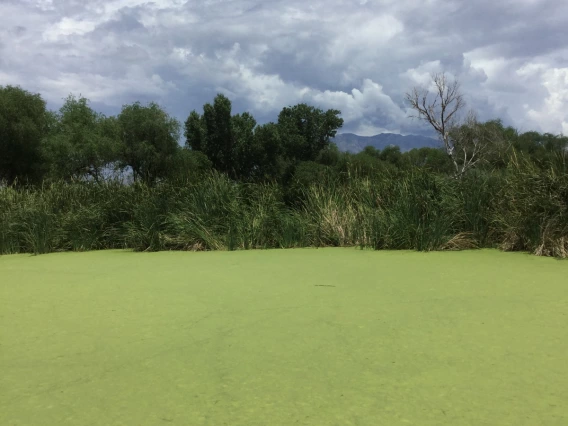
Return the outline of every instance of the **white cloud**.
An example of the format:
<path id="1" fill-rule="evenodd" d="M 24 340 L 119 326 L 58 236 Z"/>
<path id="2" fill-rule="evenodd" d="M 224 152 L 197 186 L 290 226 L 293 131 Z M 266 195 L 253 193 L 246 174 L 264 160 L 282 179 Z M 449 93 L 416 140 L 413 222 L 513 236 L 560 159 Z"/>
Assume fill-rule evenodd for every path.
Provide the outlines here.
<path id="1" fill-rule="evenodd" d="M 438 59 L 434 61 L 431 61 L 421 64 L 415 68 L 409 69 L 402 73 L 402 77 L 406 78 L 411 86 L 415 86 L 427 87 L 432 83 L 431 78 L 432 74 L 438 73 L 444 71 L 441 63 Z"/>
<path id="2" fill-rule="evenodd" d="M 460 80 L 470 107 L 478 110 L 484 119 L 499 116 L 522 130 L 535 129 L 555 133 L 568 131 L 568 103 L 567 84 L 568 52 L 564 45 L 568 15 L 568 3 L 555 0 L 533 0 L 513 1 L 479 0 L 465 4 L 460 0 L 272 0 L 94 0 L 86 3 L 73 0 L 1 0 L 0 5 L 0 84 L 20 84 L 28 90 L 40 92 L 56 108 L 69 92 L 80 93 L 103 106 L 115 110 L 117 106 L 138 100 L 154 99 L 173 108 L 173 113 L 183 119 L 191 109 L 199 109 L 220 90 L 229 95 L 239 109 L 248 109 L 263 119 L 275 119 L 281 107 L 303 102 L 342 110 L 346 130 L 368 134 L 375 131 L 424 132 L 424 124 L 409 119 L 403 100 L 405 92 L 415 85 L 427 85 L 432 72 L 446 71 Z"/>
<path id="3" fill-rule="evenodd" d="M 332 63 L 344 63 L 356 57 L 372 58 L 377 49 L 382 48 L 395 36 L 403 31 L 404 25 L 397 19 L 393 16 L 387 14 L 369 17 L 367 14 L 359 13 L 351 16 L 343 17 L 338 16 L 339 20 L 333 23 L 336 30 L 336 35 L 332 42 L 328 47 L 328 53 Z"/>
<path id="4" fill-rule="evenodd" d="M 542 129 L 550 129 L 554 132 L 560 132 L 568 136 L 568 110 L 566 107 L 568 104 L 568 68 L 555 68 L 546 70 L 542 74 L 542 85 L 548 90 L 548 96 L 545 98 L 543 106 L 538 110 L 527 108 L 527 116 L 537 125 Z"/>
<path id="5" fill-rule="evenodd" d="M 72 73 L 60 73 L 57 79 L 49 78 L 41 78 L 39 82 L 43 90 L 44 97 L 53 102 L 62 99 L 62 95 L 70 93 L 79 94 L 95 102 L 106 103 L 110 106 L 118 107 L 125 103 L 133 102 L 137 95 L 153 96 L 156 100 L 160 100 L 169 93 L 176 90 L 174 83 L 165 81 L 157 74 L 148 74 L 142 69 L 134 66 L 126 75 L 115 79 L 111 79 L 97 74 L 84 73 L 80 74 Z"/>
<path id="6" fill-rule="evenodd" d="M 368 120 L 379 119 L 388 126 L 397 127 L 400 122 L 406 118 L 405 112 L 387 95 L 383 91 L 383 87 L 379 84 L 369 79 L 365 79 L 360 89 L 355 87 L 349 93 L 341 91 L 329 91 L 327 90 L 323 92 L 313 91 L 308 92 L 308 98 L 314 103 L 324 107 L 338 109 L 342 111 L 342 115 L 347 125 L 351 127 L 362 120 Z"/>
<path id="7" fill-rule="evenodd" d="M 49 28 L 44 32 L 44 36 L 47 41 L 53 42 L 70 35 L 83 35 L 92 31 L 96 28 L 96 21 L 80 20 L 64 17 L 59 23 Z"/>

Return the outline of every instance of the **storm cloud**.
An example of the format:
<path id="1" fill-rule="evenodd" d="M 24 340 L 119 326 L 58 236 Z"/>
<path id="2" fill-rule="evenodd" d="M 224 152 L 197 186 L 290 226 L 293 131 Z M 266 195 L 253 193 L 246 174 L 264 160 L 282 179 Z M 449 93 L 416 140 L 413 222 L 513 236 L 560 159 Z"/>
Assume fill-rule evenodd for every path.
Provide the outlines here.
<path id="1" fill-rule="evenodd" d="M 535 130 L 568 135 L 568 2 L 557 0 L 356 0 L 267 0 L 90 0 L 1 0 L 0 5 L 0 85 L 13 84 L 42 94 L 51 108 L 58 108 L 69 93 L 88 97 L 95 108 L 110 115 L 119 112 L 121 105 L 137 101 L 156 101 L 181 120 L 220 92 L 232 99 L 235 112 L 250 111 L 260 122 L 275 120 L 282 107 L 304 102 L 326 109 L 340 109 L 345 122 L 343 130 L 365 135 L 382 132 L 425 133 L 428 128 L 411 118 L 403 94 L 416 85 L 427 84 L 431 72 L 444 71 L 460 80 L 468 105 L 483 119 L 499 118 L 522 131 Z"/>

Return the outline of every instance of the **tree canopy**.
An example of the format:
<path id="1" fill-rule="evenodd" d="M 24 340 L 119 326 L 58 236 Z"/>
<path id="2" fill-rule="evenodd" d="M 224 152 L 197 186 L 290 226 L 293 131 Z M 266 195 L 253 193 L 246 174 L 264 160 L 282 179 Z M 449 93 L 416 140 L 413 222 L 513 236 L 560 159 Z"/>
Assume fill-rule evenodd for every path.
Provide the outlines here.
<path id="1" fill-rule="evenodd" d="M 50 122 L 45 102 L 39 94 L 33 94 L 19 87 L 9 86 L 4 87 L 0 86 L 0 179 L 12 183 L 16 181 L 33 183 L 40 181 L 45 171 L 42 150 L 42 144 Z"/>
<path id="2" fill-rule="evenodd" d="M 369 146 L 357 155 L 339 151 L 332 139 L 344 123 L 339 110 L 325 110 L 303 103 L 282 108 L 275 122 L 259 124 L 250 112 L 233 113 L 231 100 L 220 93 L 200 111 L 192 110 L 183 124 L 184 146 L 180 145 L 182 125 L 157 103 L 142 104 L 138 102 L 125 105 L 117 116 L 106 116 L 94 110 L 86 97 L 68 95 L 59 111 L 48 111 L 41 96 L 13 86 L 0 87 L 0 180 L 9 184 L 36 184 L 46 179 L 59 180 L 88 180 L 98 182 L 114 176 L 127 177 L 150 184 L 166 180 L 185 182 L 199 180 L 211 168 L 238 182 L 273 182 L 285 187 L 321 180 L 322 176 L 341 178 L 352 176 L 368 177 L 387 171 L 421 168 L 434 173 L 461 177 L 470 169 L 506 169 L 516 155 L 526 155 L 538 167 L 544 168 L 553 163 L 565 168 L 568 151 L 568 137 L 532 131 L 521 134 L 511 127 L 507 127 L 498 119 L 480 123 L 474 116 L 458 117 L 464 104 L 458 83 L 448 80 L 443 74 L 432 76 L 437 92 L 416 88 L 407 97 L 420 117 L 428 122 L 444 141 L 443 149 L 423 148 L 403 152 L 395 145 L 380 150 Z"/>
<path id="3" fill-rule="evenodd" d="M 171 117 L 156 103 L 151 103 L 145 106 L 137 102 L 129 105 L 125 105 L 117 118 L 121 144 L 118 157 L 122 166 L 131 168 L 135 180 L 141 180 L 145 182 L 151 182 L 158 178 L 165 176 L 168 172 L 167 167 L 173 156 L 181 149 L 178 144 L 180 125 L 176 119 Z"/>
<path id="4" fill-rule="evenodd" d="M 118 127 L 115 118 L 108 118 L 101 114 L 96 112 L 90 107 L 86 98 L 69 96 L 55 118 L 55 122 L 51 130 L 44 149 L 48 160 L 51 164 L 51 172 L 54 177 L 66 179 L 88 177 L 98 181 L 102 179 L 106 168 L 117 159 L 120 146 Z"/>

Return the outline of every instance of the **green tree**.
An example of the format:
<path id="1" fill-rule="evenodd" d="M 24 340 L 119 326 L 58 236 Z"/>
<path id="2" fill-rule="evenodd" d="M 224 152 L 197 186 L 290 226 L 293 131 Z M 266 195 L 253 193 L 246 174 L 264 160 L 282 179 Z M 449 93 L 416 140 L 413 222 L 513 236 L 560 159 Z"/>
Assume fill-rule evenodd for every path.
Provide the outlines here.
<path id="1" fill-rule="evenodd" d="M 206 154 L 215 169 L 239 181 L 286 180 L 285 175 L 291 177 L 294 172 L 294 165 L 300 161 L 315 161 L 322 150 L 328 149 L 331 140 L 343 123 L 337 110 L 323 111 L 305 104 L 283 109 L 279 116 L 278 124 L 270 123 L 258 127 L 253 116 L 247 112 L 231 116 L 231 100 L 219 93 L 215 98 L 213 104 L 204 104 L 202 116 L 192 110 L 185 123 L 186 147 Z"/>
<path id="2" fill-rule="evenodd" d="M 492 143 L 489 145 L 482 165 L 491 169 L 502 169 L 506 167 L 509 161 L 514 142 L 518 139 L 518 131 L 510 126 L 505 127 L 500 119 L 494 119 L 486 122 L 478 124 L 490 137 Z"/>
<path id="3" fill-rule="evenodd" d="M 555 135 L 548 133 L 541 134 L 535 131 L 531 131 L 518 135 L 513 139 L 512 146 L 517 153 L 527 154 L 536 164 L 542 168 L 548 168 L 552 163 L 556 163 L 564 168 L 568 160 L 568 137 L 560 135 Z"/>
<path id="4" fill-rule="evenodd" d="M 330 143 L 327 147 L 321 150 L 318 155 L 316 161 L 321 164 L 334 167 L 338 165 L 344 155 L 339 149 L 335 143 Z"/>
<path id="5" fill-rule="evenodd" d="M 77 98 L 71 95 L 66 100 L 56 116 L 56 121 L 45 144 L 45 152 L 50 164 L 51 174 L 55 177 L 64 179 L 89 177 L 96 181 L 103 179 L 105 169 L 117 160 L 119 143 L 118 138 L 118 130 L 115 118 L 108 118 L 90 108 L 88 100 L 83 97 Z"/>
<path id="6" fill-rule="evenodd" d="M 251 180 L 259 168 L 262 161 L 262 145 L 255 142 L 259 142 L 254 137 L 254 130 L 257 123 L 253 116 L 247 112 L 235 115 L 231 119 L 231 136 L 233 140 L 232 146 L 234 151 L 233 154 L 232 176 L 240 180 Z"/>
<path id="7" fill-rule="evenodd" d="M 0 86 L 0 180 L 4 180 L 11 184 L 15 182 L 23 182 L 35 183 L 40 181 L 45 171 L 44 159 L 42 153 L 42 144 L 47 132 L 50 120 L 46 110 L 46 104 L 39 94 L 33 94 L 19 87 L 9 86 Z"/>
<path id="8" fill-rule="evenodd" d="M 402 161 L 402 154 L 399 146 L 390 145 L 384 148 L 379 154 L 379 159 L 383 161 L 387 162 L 399 168 L 401 167 Z"/>
<path id="9" fill-rule="evenodd" d="M 371 157 L 379 159 L 381 154 L 381 151 L 372 146 L 369 145 L 364 148 L 362 152 Z"/>
<path id="10" fill-rule="evenodd" d="M 231 102 L 225 95 L 219 94 L 215 97 L 213 105 L 209 104 L 204 104 L 203 120 L 205 132 L 205 143 L 202 147 L 203 151 L 211 161 L 215 169 L 227 174 L 231 174 L 233 167 L 233 143 L 231 119 Z"/>
<path id="11" fill-rule="evenodd" d="M 343 125 L 343 119 L 339 117 L 340 111 L 332 109 L 325 111 L 303 103 L 290 107 L 285 107 L 280 113 L 278 117 L 278 126 L 281 137 L 285 157 L 294 161 L 315 161 L 321 150 L 327 147 L 339 128 Z"/>
<path id="12" fill-rule="evenodd" d="M 402 163 L 403 167 L 411 168 L 414 167 L 426 169 L 436 173 L 445 174 L 449 175 L 455 173 L 454 165 L 444 149 L 424 147 L 422 148 L 416 148 L 402 154 Z"/>
<path id="13" fill-rule="evenodd" d="M 506 140 L 507 134 L 499 120 L 493 120 L 483 123 L 478 121 L 474 115 L 470 113 L 465 121 L 460 125 L 454 126 L 449 132 L 450 137 L 453 142 L 454 150 L 454 156 L 452 160 L 458 172 L 455 177 L 461 177 L 469 170 L 473 168 L 501 167 L 511 143 Z"/>
<path id="14" fill-rule="evenodd" d="M 150 183 L 159 178 L 167 176 L 168 172 L 168 166 L 174 156 L 180 148 L 178 144 L 180 125 L 176 119 L 171 117 L 156 103 L 150 103 L 146 107 L 138 102 L 124 106 L 118 117 L 121 145 L 119 157 L 123 167 L 131 167 L 134 179 Z"/>
<path id="15" fill-rule="evenodd" d="M 253 173 L 257 180 L 272 181 L 280 181 L 287 166 L 287 164 L 283 157 L 283 149 L 278 127 L 275 123 L 268 123 L 256 127 L 254 131 L 253 144 L 256 147 L 258 155 Z"/>
<path id="16" fill-rule="evenodd" d="M 194 109 L 190 114 L 185 122 L 184 129 L 184 134 L 186 138 L 185 147 L 195 151 L 202 151 L 206 143 L 205 139 L 206 135 L 202 118 Z"/>
<path id="17" fill-rule="evenodd" d="M 231 115 L 231 103 L 229 99 L 220 93 L 215 98 L 213 104 L 204 104 L 202 116 L 192 110 L 185 123 L 186 147 L 196 151 L 202 151 L 211 162 L 214 168 L 234 179 L 242 181 L 260 180 L 267 169 L 263 164 L 267 161 L 275 163 L 270 159 L 276 150 L 272 143 L 277 139 L 272 132 L 256 131 L 257 123 L 253 116 L 247 112 L 241 114 Z M 268 138 L 265 144 L 264 135 Z"/>

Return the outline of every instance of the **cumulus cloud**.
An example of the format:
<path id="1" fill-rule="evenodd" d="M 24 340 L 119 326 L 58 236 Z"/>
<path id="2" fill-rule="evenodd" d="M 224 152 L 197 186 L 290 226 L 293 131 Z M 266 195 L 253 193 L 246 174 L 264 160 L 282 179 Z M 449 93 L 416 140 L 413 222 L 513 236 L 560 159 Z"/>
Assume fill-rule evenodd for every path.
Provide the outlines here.
<path id="1" fill-rule="evenodd" d="M 313 0 L 309 2 L 297 0 L 93 0 L 85 3 L 74 0 L 1 0 L 0 5 L 0 85 L 15 84 L 42 94 L 51 108 L 58 108 L 69 93 L 86 95 L 103 112 L 116 113 L 124 103 L 157 100 L 181 120 L 221 91 L 231 98 L 236 111 L 250 110 L 260 122 L 274 120 L 282 107 L 301 102 L 341 110 L 345 123 L 344 130 L 367 135 L 383 131 L 427 134 L 428 128 L 421 122 L 410 119 L 403 94 L 415 85 L 427 85 L 432 72 L 444 71 L 460 80 L 467 102 L 484 120 L 499 117 L 523 131 L 532 129 L 556 133 L 568 133 L 568 49 L 563 45 L 568 31 L 568 3 L 555 0 L 479 0 L 472 2 L 460 0 Z"/>

